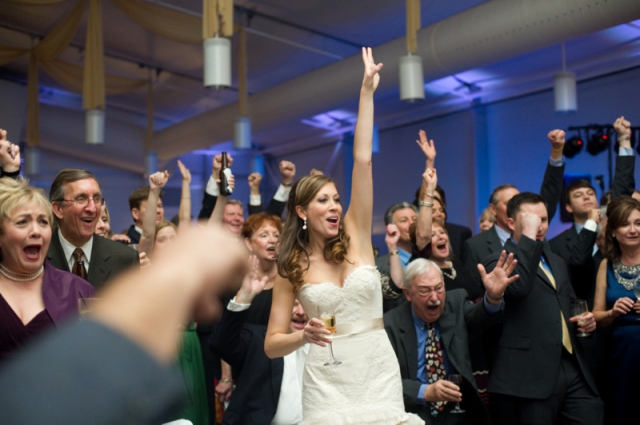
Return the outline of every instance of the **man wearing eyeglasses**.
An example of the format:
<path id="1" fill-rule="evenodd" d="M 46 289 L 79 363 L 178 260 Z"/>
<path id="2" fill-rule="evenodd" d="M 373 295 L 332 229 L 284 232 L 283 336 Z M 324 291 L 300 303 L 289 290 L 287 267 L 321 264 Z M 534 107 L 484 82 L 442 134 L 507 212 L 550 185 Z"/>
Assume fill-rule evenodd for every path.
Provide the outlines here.
<path id="1" fill-rule="evenodd" d="M 94 230 L 101 213 L 101 207 L 104 202 L 99 184 L 91 172 L 79 169 L 64 169 L 58 173 L 51 186 L 50 197 L 54 214 L 54 224 L 57 229 L 53 234 L 47 257 L 54 267 L 74 273 L 89 281 L 96 289 L 100 288 L 107 280 L 122 271 L 139 264 L 139 255 L 135 250 L 106 238 L 94 237 Z"/>

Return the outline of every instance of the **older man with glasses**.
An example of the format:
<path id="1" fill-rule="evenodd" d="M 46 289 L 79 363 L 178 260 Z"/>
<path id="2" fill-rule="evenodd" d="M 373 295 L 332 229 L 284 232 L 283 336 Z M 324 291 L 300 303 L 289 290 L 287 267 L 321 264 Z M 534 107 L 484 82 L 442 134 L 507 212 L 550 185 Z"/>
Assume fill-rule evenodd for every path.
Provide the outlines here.
<path id="1" fill-rule="evenodd" d="M 53 234 L 47 256 L 54 267 L 74 273 L 89 281 L 97 290 L 109 279 L 121 271 L 139 265 L 139 255 L 135 250 L 106 238 L 94 237 L 94 230 L 100 215 L 101 207 L 104 202 L 99 183 L 91 172 L 79 169 L 64 169 L 58 173 L 52 184 L 49 197 L 52 204 L 54 219 L 57 229 Z"/>

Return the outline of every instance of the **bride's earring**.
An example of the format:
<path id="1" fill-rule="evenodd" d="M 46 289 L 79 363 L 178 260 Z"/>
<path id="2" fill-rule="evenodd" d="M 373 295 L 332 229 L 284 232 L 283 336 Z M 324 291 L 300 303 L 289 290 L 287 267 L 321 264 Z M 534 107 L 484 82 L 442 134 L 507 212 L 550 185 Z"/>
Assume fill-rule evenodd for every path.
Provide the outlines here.
<path id="1" fill-rule="evenodd" d="M 307 220 L 305 217 L 303 220 L 303 224 L 302 229 L 305 230 L 307 229 Z"/>

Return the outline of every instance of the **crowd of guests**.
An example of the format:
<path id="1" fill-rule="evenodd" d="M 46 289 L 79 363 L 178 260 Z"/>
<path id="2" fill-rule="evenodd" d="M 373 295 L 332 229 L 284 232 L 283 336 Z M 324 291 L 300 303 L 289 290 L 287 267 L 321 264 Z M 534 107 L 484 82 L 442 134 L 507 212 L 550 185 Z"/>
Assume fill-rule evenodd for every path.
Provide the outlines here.
<path id="1" fill-rule="evenodd" d="M 547 135 L 552 148 L 539 194 L 523 192 L 509 183 L 496 187 L 479 219 L 479 234 L 447 220 L 446 195 L 437 181 L 435 143 L 421 130 L 417 144 L 427 162 L 413 203 L 406 200 L 390 206 L 385 214 L 387 254 L 375 258 L 383 301 L 384 327 L 399 363 L 405 412 L 416 414 L 427 424 L 603 424 L 634 424 L 635 383 L 640 377 L 640 367 L 634 357 L 640 342 L 640 226 L 640 193 L 635 191 L 634 174 L 635 159 L 630 142 L 630 123 L 622 117 L 614 122 L 619 147 L 612 189 L 598 202 L 595 189 L 587 180 L 578 180 L 563 188 L 565 132 L 556 129 Z M 111 298 L 110 283 L 132 270 L 153 270 L 177 252 L 179 235 L 192 229 L 190 171 L 178 161 L 183 186 L 179 214 L 169 222 L 164 216 L 162 190 L 170 177 L 166 171 L 149 175 L 149 185 L 135 190 L 128 199 L 133 225 L 114 234 L 99 180 L 88 170 L 64 169 L 54 178 L 48 197 L 20 177 L 20 151 L 0 129 L 0 371 L 23 355 L 23 350 L 48 331 L 92 308 L 95 298 Z M 267 330 L 275 296 L 283 297 L 276 284 L 279 275 L 300 272 L 279 262 L 282 233 L 307 230 L 307 221 L 291 198 L 297 189 L 295 164 L 285 161 L 280 162 L 281 184 L 265 209 L 260 196 L 260 173 L 249 175 L 250 197 L 246 219 L 243 202 L 221 195 L 218 187 L 222 158 L 216 155 L 198 218 L 200 227 L 228 229 L 235 241 L 222 244 L 242 245 L 250 257 L 239 290 L 217 295 L 223 312 L 217 321 L 199 321 L 196 313 L 182 319 L 178 354 L 170 360 L 180 371 L 188 402 L 168 407 L 157 423 L 186 420 L 194 424 L 302 424 L 302 384 L 306 357 L 316 353 L 306 342 L 281 355 Z M 292 311 L 278 312 L 278 321 L 289 324 L 282 334 L 308 333 L 317 311 L 304 311 L 297 286 Z M 572 216 L 573 226 L 548 241 L 546 231 L 560 204 Z M 317 345 L 327 346 L 325 335 L 309 333 Z M 586 300 L 588 311 L 573 311 L 577 300 Z M 330 182 L 326 176 L 308 180 L 320 185 Z M 287 265 L 300 260 L 288 251 Z M 213 251 L 224 258 L 226 246 Z M 284 223 L 281 217 L 287 208 L 289 216 Z"/>

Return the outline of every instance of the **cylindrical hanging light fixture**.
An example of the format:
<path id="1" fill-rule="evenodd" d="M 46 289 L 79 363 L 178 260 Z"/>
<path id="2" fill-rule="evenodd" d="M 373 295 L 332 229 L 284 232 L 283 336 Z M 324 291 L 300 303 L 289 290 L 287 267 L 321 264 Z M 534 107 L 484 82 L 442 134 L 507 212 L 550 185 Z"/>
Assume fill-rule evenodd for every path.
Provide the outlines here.
<path id="1" fill-rule="evenodd" d="M 566 71 L 566 61 L 565 46 L 563 42 L 561 45 L 562 59 L 562 72 L 554 74 L 554 87 L 555 109 L 556 112 L 569 112 L 577 110 L 577 94 L 576 77 L 575 73 Z"/>
<path id="2" fill-rule="evenodd" d="M 104 109 L 90 109 L 86 111 L 86 117 L 85 140 L 87 144 L 104 144 L 105 120 L 105 113 Z"/>
<path id="3" fill-rule="evenodd" d="M 569 112 L 577 110 L 577 94 L 576 75 L 572 72 L 561 72 L 554 75 L 554 87 L 555 109 L 556 112 Z"/>
<path id="4" fill-rule="evenodd" d="M 27 147 L 25 155 L 25 170 L 27 174 L 32 176 L 40 174 L 40 152 L 39 148 L 34 146 L 29 146 L 31 147 Z"/>
<path id="5" fill-rule="evenodd" d="M 400 57 L 399 62 L 400 97 L 401 101 L 413 102 L 418 100 L 422 100 L 425 98 L 424 91 L 424 84 L 422 66 L 422 60 L 420 56 L 410 54 L 405 56 Z"/>
<path id="6" fill-rule="evenodd" d="M 239 150 L 246 149 L 251 149 L 252 146 L 251 141 L 251 117 L 239 116 L 235 120 L 234 143 L 234 148 Z"/>
<path id="7" fill-rule="evenodd" d="M 145 164 L 146 176 L 150 176 L 152 174 L 158 171 L 158 158 L 156 153 L 150 151 L 146 153 Z"/>
<path id="8" fill-rule="evenodd" d="M 265 176 L 265 171 L 264 156 L 262 155 L 256 155 L 252 158 L 251 165 L 251 171 L 260 173 L 263 176 Z"/>
<path id="9" fill-rule="evenodd" d="M 227 88 L 231 86 L 231 41 L 226 38 L 215 37 L 205 39 L 203 43 L 204 49 L 204 86 L 208 88 L 221 89 Z"/>

